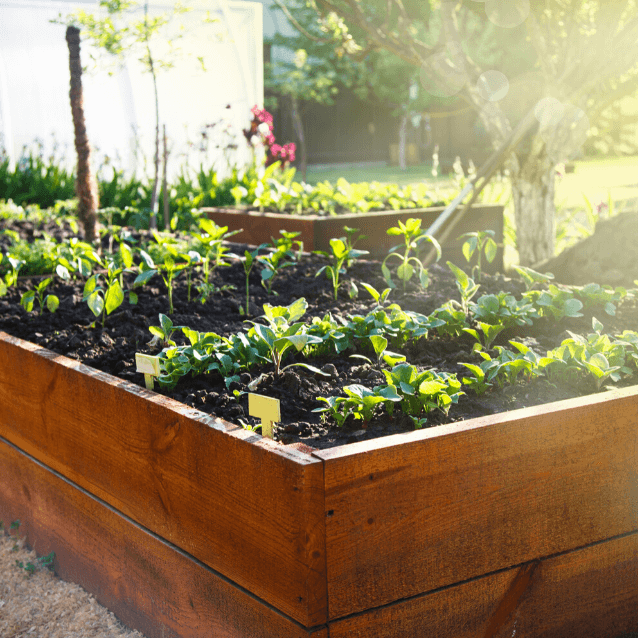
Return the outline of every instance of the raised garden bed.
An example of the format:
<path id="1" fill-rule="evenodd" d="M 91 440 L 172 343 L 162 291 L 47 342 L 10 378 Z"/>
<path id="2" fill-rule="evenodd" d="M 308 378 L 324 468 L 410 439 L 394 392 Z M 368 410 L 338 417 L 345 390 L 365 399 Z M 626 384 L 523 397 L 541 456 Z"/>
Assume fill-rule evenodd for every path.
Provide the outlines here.
<path id="1" fill-rule="evenodd" d="M 605 636 L 638 626 L 636 503 L 638 388 L 630 388 L 323 451 L 290 449 L 31 344 L 2 334 L 0 338 L 0 430 L 3 479 L 0 483 L 0 518 L 21 520 L 29 542 L 40 553 L 56 552 L 58 573 L 85 586 L 125 621 L 149 635 L 202 636 L 419 636 L 500 635 Z"/>
<path id="2" fill-rule="evenodd" d="M 425 231 L 437 218 L 445 207 L 434 208 L 370 212 L 363 214 L 345 214 L 333 216 L 307 215 L 297 215 L 231 208 L 207 208 L 203 209 L 214 222 L 221 226 L 228 226 L 229 230 L 244 230 L 236 237 L 240 241 L 255 245 L 271 241 L 271 237 L 277 237 L 281 228 L 291 232 L 299 232 L 306 251 L 329 250 L 330 238 L 344 236 L 343 226 L 358 228 L 364 237 L 356 243 L 356 248 L 370 251 L 372 257 L 384 257 L 397 242 L 396 237 L 388 236 L 386 231 L 400 220 L 404 222 L 409 218 L 422 219 L 422 227 Z M 503 244 L 503 206 L 493 205 L 475 205 L 455 227 L 449 239 L 442 245 L 448 258 L 455 263 L 463 263 L 461 244 L 457 237 L 464 233 L 476 231 L 477 228 L 494 230 L 496 243 Z M 496 260 L 488 267 L 491 272 L 503 271 L 502 251 L 498 252 Z"/>
<path id="3" fill-rule="evenodd" d="M 637 386 L 455 422 L 320 450 L 299 444 L 285 446 L 125 380 L 96 370 L 38 345 L 0 332 L 0 520 L 21 520 L 29 542 L 41 555 L 55 550 L 57 573 L 84 586 L 128 624 L 153 636 L 381 636 L 611 636 L 638 627 L 638 533 L 637 458 L 638 392 Z M 47 344 L 70 340 L 63 324 L 50 333 L 36 333 L 33 338 Z M 112 340 L 109 331 L 83 330 L 94 335 L 93 360 L 99 360 L 99 342 Z M 410 289 L 400 300 L 402 305 L 427 303 L 424 294 Z M 300 280 L 308 295 L 325 280 L 311 275 Z M 129 309 L 116 322 L 138 326 L 137 310 Z M 343 290 L 335 306 L 348 311 L 355 309 Z M 219 305 L 219 312 L 227 322 L 238 311 Z M 140 292 L 140 305 L 157 294 Z M 58 313 L 76 302 L 62 299 Z M 313 296 L 331 299 L 324 291 L 314 290 Z M 281 291 L 293 284 L 282 278 Z"/>

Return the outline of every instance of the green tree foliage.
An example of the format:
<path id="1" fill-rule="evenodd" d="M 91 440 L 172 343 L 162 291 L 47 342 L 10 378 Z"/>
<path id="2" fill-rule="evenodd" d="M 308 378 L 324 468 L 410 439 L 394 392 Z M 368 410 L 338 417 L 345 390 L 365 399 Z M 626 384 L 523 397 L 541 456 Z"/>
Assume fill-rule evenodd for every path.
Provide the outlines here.
<path id="1" fill-rule="evenodd" d="M 418 69 L 421 84 L 433 97 L 462 99 L 476 111 L 483 125 L 510 176 L 514 204 L 520 263 L 529 266 L 554 255 L 554 184 L 557 165 L 579 154 L 591 126 L 612 104 L 638 90 L 638 13 L 635 0 L 469 0 L 431 0 L 424 2 L 396 0 L 308 0 L 316 10 L 321 26 L 330 33 L 338 46 L 361 59 L 383 50 Z M 488 180 L 491 173 L 484 177 L 481 186 Z"/>

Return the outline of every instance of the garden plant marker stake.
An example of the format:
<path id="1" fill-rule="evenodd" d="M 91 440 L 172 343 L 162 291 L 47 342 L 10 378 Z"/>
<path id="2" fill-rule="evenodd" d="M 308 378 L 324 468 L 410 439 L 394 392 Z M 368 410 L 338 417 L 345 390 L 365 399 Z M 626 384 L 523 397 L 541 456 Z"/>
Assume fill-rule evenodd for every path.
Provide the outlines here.
<path id="1" fill-rule="evenodd" d="M 159 357 L 155 356 L 146 355 L 139 353 L 135 354 L 137 370 L 139 372 L 144 373 L 146 388 L 152 390 L 154 386 L 153 383 L 153 377 L 159 376 L 160 370 Z"/>
<path id="2" fill-rule="evenodd" d="M 273 398 L 251 393 L 248 393 L 249 409 L 249 415 L 261 419 L 262 431 L 262 435 L 267 437 L 273 439 L 273 432 L 272 428 L 273 422 L 277 422 L 281 420 L 280 411 L 280 400 Z"/>

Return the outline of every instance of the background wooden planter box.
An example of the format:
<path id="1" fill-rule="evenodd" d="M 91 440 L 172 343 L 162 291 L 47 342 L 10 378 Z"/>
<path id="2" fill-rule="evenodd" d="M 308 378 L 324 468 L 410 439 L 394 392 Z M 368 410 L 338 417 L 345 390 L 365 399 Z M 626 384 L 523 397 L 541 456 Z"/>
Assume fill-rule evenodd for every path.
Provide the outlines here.
<path id="1" fill-rule="evenodd" d="M 233 239 L 253 245 L 270 242 L 272 237 L 279 237 L 280 229 L 301 233 L 299 237 L 303 242 L 305 251 L 328 250 L 330 238 L 345 236 L 343 225 L 358 229 L 365 237 L 356 243 L 356 248 L 368 250 L 373 257 L 384 257 L 390 248 L 400 243 L 400 238 L 387 235 L 387 229 L 397 225 L 398 220 L 405 221 L 412 217 L 421 218 L 424 232 L 437 218 L 445 207 L 375 212 L 334 216 L 298 215 L 267 213 L 229 208 L 202 208 L 217 225 L 228 226 L 229 230 L 244 230 Z M 480 230 L 494 230 L 497 243 L 503 244 L 503 206 L 489 205 L 474 205 L 453 230 L 448 241 L 443 243 L 443 260 L 449 260 L 458 265 L 466 263 L 461 251 L 462 242 L 456 240 L 462 233 Z M 502 249 L 487 270 L 493 272 L 503 272 Z"/>
<path id="2" fill-rule="evenodd" d="M 29 343 L 0 333 L 0 520 L 20 519 L 30 545 L 41 554 L 56 551 L 56 571 L 64 578 L 80 583 L 129 625 L 153 637 L 170 636 L 369 638 L 539 636 L 615 636 L 638 625 L 638 391 L 636 387 L 323 451 L 291 449 Z"/>

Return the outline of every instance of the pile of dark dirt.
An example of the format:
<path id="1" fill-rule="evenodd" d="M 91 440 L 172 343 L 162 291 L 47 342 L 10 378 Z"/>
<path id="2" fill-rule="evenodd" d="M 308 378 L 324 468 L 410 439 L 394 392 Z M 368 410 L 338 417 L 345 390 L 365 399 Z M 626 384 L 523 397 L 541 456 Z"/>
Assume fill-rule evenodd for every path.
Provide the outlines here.
<path id="1" fill-rule="evenodd" d="M 638 213 L 623 213 L 599 223 L 593 235 L 579 242 L 556 257 L 535 267 L 542 272 L 552 272 L 560 283 L 575 285 L 583 285 L 593 282 L 603 285 L 634 287 L 633 282 L 638 279 Z"/>

